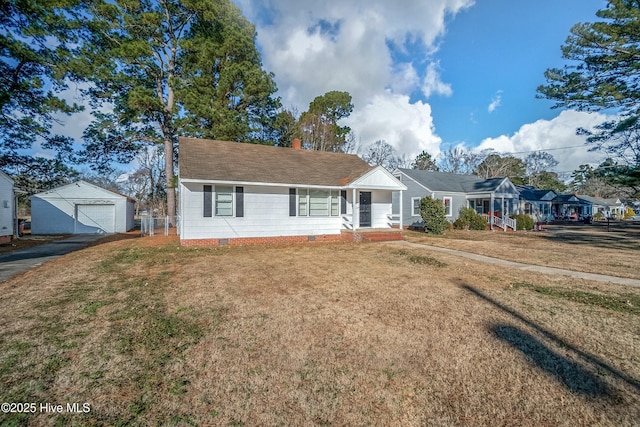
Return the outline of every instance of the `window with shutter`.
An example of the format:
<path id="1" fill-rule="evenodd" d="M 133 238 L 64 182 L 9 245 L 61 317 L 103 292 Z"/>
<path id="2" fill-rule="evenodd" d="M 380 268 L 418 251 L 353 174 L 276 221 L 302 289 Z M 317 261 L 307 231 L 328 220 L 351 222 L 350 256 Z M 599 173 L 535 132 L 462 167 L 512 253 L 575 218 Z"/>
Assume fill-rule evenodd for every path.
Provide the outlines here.
<path id="1" fill-rule="evenodd" d="M 204 185 L 203 188 L 203 217 L 212 217 L 212 186 L 210 185 Z"/>
<path id="2" fill-rule="evenodd" d="M 244 188 L 241 186 L 237 186 L 236 189 L 236 211 L 235 216 L 238 217 L 243 217 L 244 215 Z"/>
<path id="3" fill-rule="evenodd" d="M 215 191 L 215 216 L 233 216 L 233 187 L 229 186 L 216 186 Z"/>

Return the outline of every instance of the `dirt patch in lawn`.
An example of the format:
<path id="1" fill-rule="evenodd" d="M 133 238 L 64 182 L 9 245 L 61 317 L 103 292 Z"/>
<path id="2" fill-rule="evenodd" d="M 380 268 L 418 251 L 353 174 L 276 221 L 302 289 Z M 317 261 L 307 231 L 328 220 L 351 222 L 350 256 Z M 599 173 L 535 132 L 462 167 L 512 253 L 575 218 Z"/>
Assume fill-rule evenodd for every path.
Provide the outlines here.
<path id="1" fill-rule="evenodd" d="M 443 236 L 434 236 L 419 232 L 405 232 L 405 237 L 408 241 L 469 252 L 514 261 L 537 265 L 562 268 L 593 273 L 640 279 L 640 269 L 638 269 L 638 257 L 640 253 L 640 227 L 614 228 L 608 233 L 605 226 L 578 226 L 551 226 L 544 226 L 545 231 L 539 232 L 466 231 L 459 230 L 447 231 Z"/>
<path id="2" fill-rule="evenodd" d="M 249 247 L 184 248 L 173 237 L 110 241 L 69 255 L 2 284 L 0 332 L 0 399 L 4 402 L 89 402 L 92 411 L 84 414 L 0 414 L 0 424 L 55 425 L 81 424 L 90 425 L 522 425 L 632 425 L 640 418 L 639 289 L 511 271 L 447 255 L 383 244 L 313 244 Z"/>

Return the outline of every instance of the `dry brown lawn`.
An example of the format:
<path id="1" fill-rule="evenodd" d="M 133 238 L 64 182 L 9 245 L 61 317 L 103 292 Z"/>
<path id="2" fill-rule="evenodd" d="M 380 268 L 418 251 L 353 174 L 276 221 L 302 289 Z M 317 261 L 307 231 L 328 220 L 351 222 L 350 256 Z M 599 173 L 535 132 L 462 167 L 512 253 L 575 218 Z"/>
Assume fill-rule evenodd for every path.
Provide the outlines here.
<path id="1" fill-rule="evenodd" d="M 606 224 L 601 223 L 592 225 L 570 225 L 566 226 L 546 225 L 543 232 L 522 231 L 507 233 L 500 231 L 491 232 L 451 230 L 439 237 L 419 232 L 406 232 L 405 237 L 409 241 L 475 253 L 513 261 L 593 273 L 640 279 L 640 224 L 613 223 L 608 232 Z"/>
<path id="2" fill-rule="evenodd" d="M 0 425 L 232 425 L 261 426 L 297 425 L 510 426 L 637 426 L 640 410 L 640 289 L 512 271 L 447 255 L 390 244 L 314 244 L 261 247 L 183 248 L 175 238 L 137 238 L 103 243 L 69 255 L 0 284 L 0 401 L 9 402 L 90 403 L 90 412 L 81 414 L 0 414 Z"/>

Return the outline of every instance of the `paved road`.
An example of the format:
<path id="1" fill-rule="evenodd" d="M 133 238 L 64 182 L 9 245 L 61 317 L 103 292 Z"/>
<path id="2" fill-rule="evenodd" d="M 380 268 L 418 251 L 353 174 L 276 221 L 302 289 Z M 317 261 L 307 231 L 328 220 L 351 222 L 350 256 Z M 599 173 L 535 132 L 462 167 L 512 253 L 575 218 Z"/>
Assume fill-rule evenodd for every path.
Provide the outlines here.
<path id="1" fill-rule="evenodd" d="M 83 234 L 79 235 L 26 249 L 14 251 L 6 254 L 0 255 L 0 281 L 4 281 L 18 274 L 29 270 L 66 254 L 86 247 L 93 242 L 105 237 L 105 234 Z"/>
<path id="2" fill-rule="evenodd" d="M 528 264 L 500 259 L 473 253 L 421 244 L 405 241 L 393 243 L 439 252 L 447 253 L 452 255 L 464 257 L 481 262 L 493 264 L 516 269 L 536 272 L 544 274 L 554 274 L 608 283 L 612 283 L 636 287 L 640 287 L 640 280 L 613 276 L 582 272 L 552 267 L 548 267 Z"/>

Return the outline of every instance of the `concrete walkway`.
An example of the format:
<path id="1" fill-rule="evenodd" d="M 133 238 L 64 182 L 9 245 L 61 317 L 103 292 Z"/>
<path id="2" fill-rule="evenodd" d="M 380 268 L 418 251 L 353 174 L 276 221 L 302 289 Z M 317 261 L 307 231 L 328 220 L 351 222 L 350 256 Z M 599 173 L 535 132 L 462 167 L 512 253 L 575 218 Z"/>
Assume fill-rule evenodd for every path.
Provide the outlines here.
<path id="1" fill-rule="evenodd" d="M 86 247 L 93 242 L 105 237 L 105 234 L 79 234 L 66 239 L 55 241 L 30 248 L 15 251 L 0 255 L 0 282 L 7 280 L 17 274 L 27 271 L 40 265 L 69 253 Z"/>
<path id="2" fill-rule="evenodd" d="M 636 287 L 640 287 L 640 280 L 636 279 L 618 277 L 577 271 L 551 267 L 540 266 L 505 260 L 477 254 L 456 250 L 405 241 L 393 243 L 428 250 L 432 251 L 445 253 L 456 256 L 465 257 L 476 261 L 498 265 L 504 267 L 547 274 L 560 275 L 589 280 L 631 286 Z"/>

